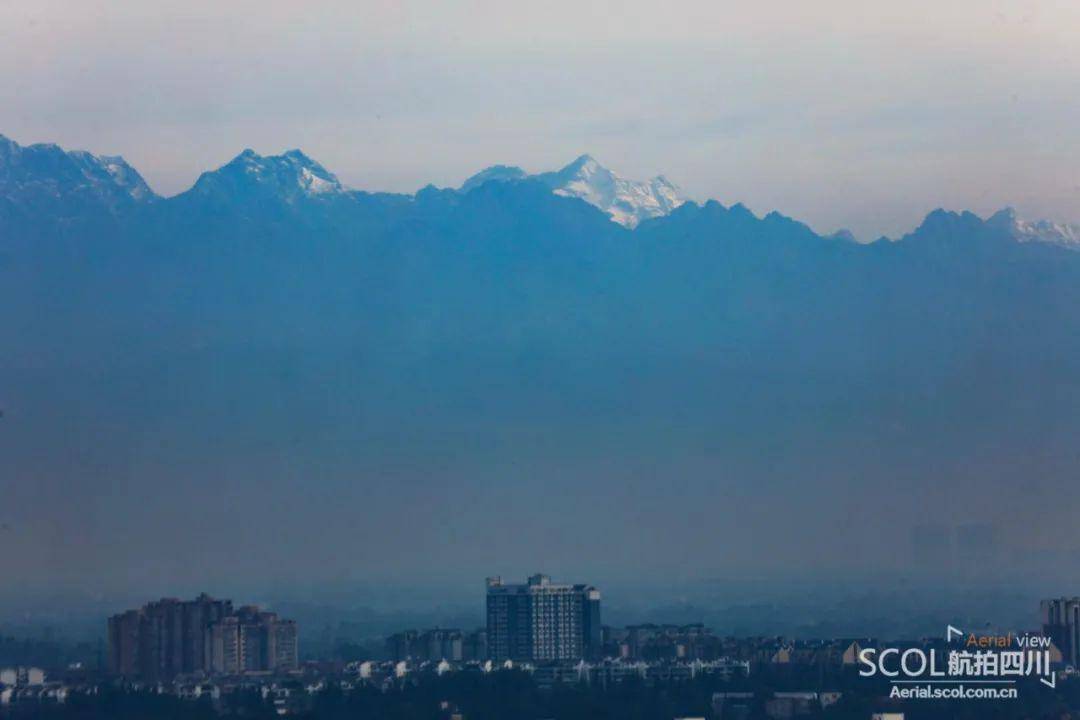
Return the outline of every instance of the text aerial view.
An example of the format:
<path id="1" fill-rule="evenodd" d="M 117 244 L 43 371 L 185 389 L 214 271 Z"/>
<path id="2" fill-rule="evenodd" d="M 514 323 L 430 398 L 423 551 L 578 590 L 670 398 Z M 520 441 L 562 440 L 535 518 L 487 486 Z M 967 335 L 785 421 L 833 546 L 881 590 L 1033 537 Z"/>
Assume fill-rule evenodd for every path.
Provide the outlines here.
<path id="1" fill-rule="evenodd" d="M 1080 5 L 1046 0 L 497 1 L 493 0 L 0 0 L 0 720 L 537 720 L 1080 719 Z"/>

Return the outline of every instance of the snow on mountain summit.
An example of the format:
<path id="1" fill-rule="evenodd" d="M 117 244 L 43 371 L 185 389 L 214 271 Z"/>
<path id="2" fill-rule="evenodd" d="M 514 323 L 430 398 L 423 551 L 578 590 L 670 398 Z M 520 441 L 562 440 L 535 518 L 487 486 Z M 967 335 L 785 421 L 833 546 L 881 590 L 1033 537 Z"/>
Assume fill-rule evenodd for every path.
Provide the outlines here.
<path id="1" fill-rule="evenodd" d="M 1007 207 L 997 212 L 987 220 L 988 224 L 1002 228 L 1020 242 L 1039 242 L 1057 245 L 1075 250 L 1080 250 L 1080 225 L 1042 220 L 1033 221 L 1022 219 L 1013 208 Z"/>
<path id="2" fill-rule="evenodd" d="M 679 188 L 661 175 L 646 181 L 636 181 L 623 178 L 602 165 L 588 154 L 582 155 L 560 170 L 530 175 L 516 167 L 498 165 L 486 169 L 468 179 L 461 187 L 461 191 L 466 192 L 486 182 L 502 182 L 529 179 L 537 180 L 549 186 L 556 195 L 579 198 L 607 213 L 614 221 L 631 229 L 643 220 L 668 214 L 686 201 Z"/>
<path id="3" fill-rule="evenodd" d="M 325 169 L 322 165 L 299 150 L 294 149 L 276 156 L 263 156 L 247 148 L 230 162 L 214 171 L 202 174 L 192 188 L 192 192 L 201 195 L 222 195 L 227 197 L 270 196 L 292 202 L 301 197 L 337 194 L 348 192 L 336 176 Z"/>
<path id="4" fill-rule="evenodd" d="M 136 170 L 120 156 L 97 156 L 85 151 L 66 151 L 55 144 L 47 143 L 22 146 L 0 134 L 0 194 L 16 202 L 35 195 L 56 200 L 75 197 L 94 198 L 112 209 L 127 203 L 153 200 L 157 197 Z"/>

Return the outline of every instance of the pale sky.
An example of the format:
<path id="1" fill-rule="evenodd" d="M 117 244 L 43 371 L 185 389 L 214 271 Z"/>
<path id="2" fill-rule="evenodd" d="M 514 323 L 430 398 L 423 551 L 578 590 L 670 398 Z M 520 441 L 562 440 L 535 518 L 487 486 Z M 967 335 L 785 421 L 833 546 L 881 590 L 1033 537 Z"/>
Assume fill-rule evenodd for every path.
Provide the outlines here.
<path id="1" fill-rule="evenodd" d="M 23 144 L 45 141 L 105 154 L 123 154 L 163 195 L 183 191 L 205 170 L 221 165 L 247 146 L 266 154 L 300 146 L 354 188 L 411 192 L 428 183 L 455 186 L 482 166 L 515 163 L 533 172 L 558 167 L 585 151 L 629 178 L 664 173 L 694 198 L 744 203 L 760 214 L 777 209 L 827 233 L 847 226 L 863 239 L 904 233 L 936 206 L 987 213 L 1009 204 L 1028 216 L 1080 222 L 1080 145 L 1074 140 L 1080 117 L 1080 4 L 1019 0 L 754 2 L 504 2 L 375 2 L 0 0 L 0 132 Z"/>

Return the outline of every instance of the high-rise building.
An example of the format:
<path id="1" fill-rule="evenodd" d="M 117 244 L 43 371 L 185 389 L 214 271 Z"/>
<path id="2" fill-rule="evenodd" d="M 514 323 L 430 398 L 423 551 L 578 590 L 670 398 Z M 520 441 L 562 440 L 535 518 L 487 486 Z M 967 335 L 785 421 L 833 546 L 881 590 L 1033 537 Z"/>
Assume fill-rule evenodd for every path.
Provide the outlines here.
<path id="1" fill-rule="evenodd" d="M 299 662 L 296 623 L 248 606 L 234 612 L 231 600 L 216 600 L 204 594 L 191 601 L 166 598 L 111 617 L 108 624 L 109 668 L 112 674 L 149 681 L 170 680 L 178 675 L 197 673 L 224 673 L 235 674 L 296 669 Z"/>
<path id="2" fill-rule="evenodd" d="M 232 613 L 232 604 L 231 600 L 215 601 L 203 592 L 194 602 L 184 603 L 183 614 L 183 625 L 182 660 L 185 673 L 207 669 L 205 648 L 206 632 L 211 624 Z"/>
<path id="3" fill-rule="evenodd" d="M 487 580 L 487 643 L 490 657 L 497 661 L 557 661 L 581 659 L 597 655 L 602 645 L 600 614 L 600 592 L 592 586 L 555 584 L 545 575 L 534 575 L 524 584 L 504 584 L 498 576 Z"/>
<path id="4" fill-rule="evenodd" d="M 295 621 L 280 619 L 276 613 L 261 611 L 255 606 L 244 606 L 236 612 L 211 624 L 206 632 L 206 664 L 208 672 L 215 674 L 238 675 L 248 673 L 277 672 L 295 670 L 298 666 L 298 641 Z"/>
<path id="5" fill-rule="evenodd" d="M 183 601 L 173 598 L 165 598 L 111 617 L 108 622 L 109 668 L 114 674 L 151 681 L 171 679 L 177 675 L 205 671 L 204 636 L 209 624 L 232 612 L 232 602 L 227 600 L 216 600 L 204 594 L 191 601 Z"/>
<path id="6" fill-rule="evenodd" d="M 1043 600 L 1040 605 L 1044 635 L 1049 637 L 1061 653 L 1063 662 L 1074 667 L 1080 666 L 1080 597 Z"/>

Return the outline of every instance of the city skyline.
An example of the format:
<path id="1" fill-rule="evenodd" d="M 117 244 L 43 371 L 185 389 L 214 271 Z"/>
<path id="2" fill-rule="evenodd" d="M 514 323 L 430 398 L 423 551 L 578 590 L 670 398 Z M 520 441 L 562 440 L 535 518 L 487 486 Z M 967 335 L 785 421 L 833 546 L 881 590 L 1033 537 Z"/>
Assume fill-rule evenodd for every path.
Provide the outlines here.
<path id="1" fill-rule="evenodd" d="M 250 605 L 238 606 L 203 593 L 191 601 L 165 597 L 108 618 L 107 661 L 84 645 L 73 648 L 75 663 L 27 663 L 35 644 L 27 641 L 12 661 L 10 641 L 0 635 L 0 714 L 85 712 L 87 708 L 141 704 L 150 717 L 174 702 L 169 716 L 185 716 L 189 708 L 224 713 L 262 708 L 278 716 L 322 712 L 334 704 L 390 706 L 416 713 L 435 706 L 449 720 L 492 700 L 501 714 L 530 698 L 543 704 L 555 697 L 562 710 L 585 699 L 609 709 L 626 697 L 655 692 L 690 707 L 707 707 L 714 717 L 759 717 L 778 720 L 820 711 L 864 718 L 870 705 L 906 710 L 908 701 L 944 700 L 929 717 L 953 717 L 957 700 L 1024 699 L 1023 709 L 1070 702 L 1080 633 L 1080 597 L 1056 597 L 1039 601 L 1041 624 L 965 630 L 947 624 L 944 633 L 897 639 L 863 634 L 800 639 L 773 633 L 750 635 L 716 631 L 703 623 L 600 624 L 599 590 L 588 584 L 561 584 L 535 573 L 523 584 L 505 584 L 499 576 L 486 578 L 487 620 L 485 628 L 464 631 L 448 627 L 397 631 L 380 643 L 342 641 L 300 654 L 298 623 Z M 907 685 L 916 682 L 953 686 L 990 685 L 964 694 L 933 697 Z M 908 656 L 925 659 L 906 665 Z"/>

